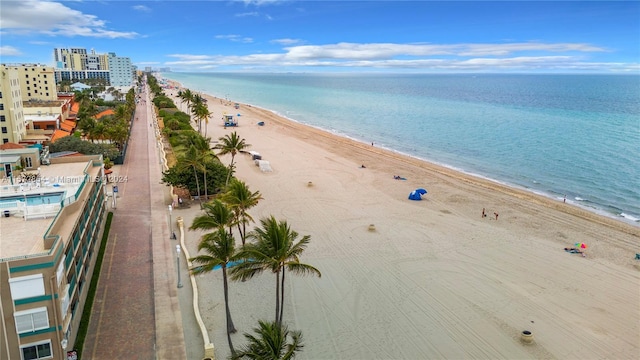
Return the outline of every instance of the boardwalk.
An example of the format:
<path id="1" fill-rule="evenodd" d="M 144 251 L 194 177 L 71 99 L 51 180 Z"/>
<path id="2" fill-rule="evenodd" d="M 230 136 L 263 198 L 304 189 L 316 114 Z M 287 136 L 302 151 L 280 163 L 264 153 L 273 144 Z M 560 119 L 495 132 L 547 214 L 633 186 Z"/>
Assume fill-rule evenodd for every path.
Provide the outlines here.
<path id="1" fill-rule="evenodd" d="M 102 360 L 125 359 L 186 359 L 181 313 L 177 295 L 175 268 L 175 242 L 170 241 L 167 220 L 167 204 L 170 200 L 167 188 L 161 184 L 161 167 L 153 129 L 149 125 L 151 121 L 151 106 L 148 100 L 138 105 L 125 163 L 116 174 L 119 195 L 101 272 L 88 332 L 83 351 L 83 359 Z"/>

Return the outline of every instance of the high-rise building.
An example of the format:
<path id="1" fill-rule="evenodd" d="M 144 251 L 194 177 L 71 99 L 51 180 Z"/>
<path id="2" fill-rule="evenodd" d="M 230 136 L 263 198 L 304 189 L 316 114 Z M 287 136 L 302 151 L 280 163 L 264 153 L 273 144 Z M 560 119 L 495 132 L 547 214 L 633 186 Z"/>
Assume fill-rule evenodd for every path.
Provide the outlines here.
<path id="1" fill-rule="evenodd" d="M 1 64 L 0 79 L 0 141 L 3 143 L 12 142 L 17 143 L 21 141 L 26 134 L 26 126 L 23 111 L 23 102 L 21 90 L 20 72 L 14 67 L 7 67 Z"/>
<path id="2" fill-rule="evenodd" d="M 0 186 L 0 196 L 3 205 L 0 220 L 2 235 L 0 247 L 0 359 L 43 359 L 66 360 L 71 346 L 75 343 L 102 236 L 103 223 L 107 206 L 102 157 L 98 155 L 52 158 L 49 166 L 39 167 L 38 158 L 29 152 L 37 149 L 0 150 L 0 156 L 16 163 L 26 163 L 25 158 L 29 159 L 31 171 L 22 170 L 25 175 L 19 184 Z"/>
<path id="3" fill-rule="evenodd" d="M 129 87 L 134 83 L 134 68 L 129 57 L 118 57 L 115 53 L 101 54 L 97 54 L 93 48 L 89 53 L 86 49 L 74 48 L 66 49 L 54 48 L 54 60 L 56 65 L 55 74 L 56 82 L 65 81 L 80 81 L 90 79 L 99 79 L 104 80 L 105 85 L 117 87 Z"/>
<path id="4" fill-rule="evenodd" d="M 110 85 L 116 87 L 128 87 L 132 86 L 134 79 L 134 72 L 132 64 L 130 58 L 126 57 L 119 57 L 114 53 L 109 53 L 108 58 L 110 77 Z"/>

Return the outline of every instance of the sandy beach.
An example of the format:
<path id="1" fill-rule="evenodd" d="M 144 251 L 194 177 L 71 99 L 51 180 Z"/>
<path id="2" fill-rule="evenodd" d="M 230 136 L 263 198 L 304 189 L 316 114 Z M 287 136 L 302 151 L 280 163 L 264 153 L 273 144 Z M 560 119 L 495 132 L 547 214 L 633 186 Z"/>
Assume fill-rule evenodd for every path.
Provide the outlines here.
<path id="1" fill-rule="evenodd" d="M 640 249 L 640 228 L 589 212 L 567 204 L 381 149 L 371 144 L 360 143 L 281 118 L 268 111 L 244 104 L 235 110 L 234 103 L 206 95 L 212 116 L 206 134 L 214 140 L 235 131 L 270 163 L 273 172 L 262 172 L 247 154 L 237 155 L 237 176 L 265 198 L 250 213 L 256 220 L 271 215 L 288 222 L 300 235 L 311 235 L 311 243 L 301 260 L 320 269 L 322 278 L 288 276 L 284 317 L 290 328 L 303 331 L 304 346 L 300 359 L 428 359 L 437 358 L 524 359 L 553 358 L 564 359 L 637 358 L 640 348 L 640 261 L 633 258 Z M 236 347 L 244 343 L 243 332 L 250 332 L 259 319 L 272 320 L 275 310 L 275 276 L 266 273 L 250 281 L 230 284 L 231 311 L 238 333 L 232 337 Z M 202 315 L 216 347 L 216 358 L 223 359 L 229 355 L 225 332 L 221 272 L 197 276 Z M 224 128 L 221 118 L 223 113 L 240 114 L 238 128 Z M 188 250 L 195 256 L 200 233 L 188 231 L 185 236 Z M 587 243 L 586 257 L 563 251 L 577 242 Z M 199 207 L 176 210 L 189 226 Z M 422 201 L 407 200 L 409 193 L 419 187 L 429 190 Z M 535 340 L 530 345 L 520 341 L 523 330 L 532 331 Z M 187 107 L 174 97 L 177 106 L 183 110 Z M 175 96 L 178 90 L 164 90 Z"/>

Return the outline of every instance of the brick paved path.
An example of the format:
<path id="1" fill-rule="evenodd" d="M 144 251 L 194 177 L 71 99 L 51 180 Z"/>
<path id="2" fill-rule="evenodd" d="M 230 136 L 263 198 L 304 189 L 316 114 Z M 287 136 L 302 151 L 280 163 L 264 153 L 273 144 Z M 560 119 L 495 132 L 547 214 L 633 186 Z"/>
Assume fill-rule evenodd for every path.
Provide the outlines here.
<path id="1" fill-rule="evenodd" d="M 82 354 L 83 360 L 150 359 L 185 359 L 184 339 L 176 286 L 175 263 L 175 242 L 169 242 L 168 216 L 167 205 L 170 198 L 166 187 L 160 183 L 161 169 L 151 121 L 151 107 L 148 100 L 138 105 L 125 163 L 118 171 L 118 198 L 101 272 L 87 336 Z"/>

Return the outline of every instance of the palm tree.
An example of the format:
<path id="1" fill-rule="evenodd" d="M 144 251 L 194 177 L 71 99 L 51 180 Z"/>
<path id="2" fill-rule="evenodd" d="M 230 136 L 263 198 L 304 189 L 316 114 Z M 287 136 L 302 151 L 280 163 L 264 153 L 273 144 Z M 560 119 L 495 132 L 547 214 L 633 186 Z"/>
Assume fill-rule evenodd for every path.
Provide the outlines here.
<path id="1" fill-rule="evenodd" d="M 217 158 L 210 148 L 210 138 L 206 138 L 198 133 L 193 132 L 189 132 L 192 136 L 183 136 L 182 139 L 189 147 L 195 147 L 197 154 L 201 159 L 201 166 L 203 170 L 204 174 L 204 181 L 205 199 L 208 200 L 208 190 L 207 173 L 208 171 L 206 167 L 207 161 L 211 158 Z"/>
<path id="2" fill-rule="evenodd" d="M 212 271 L 218 266 L 222 267 L 224 297 L 226 314 L 227 336 L 228 342 L 232 355 L 235 354 L 231 338 L 231 334 L 237 331 L 233 323 L 229 307 L 228 280 L 227 269 L 231 262 L 236 260 L 235 239 L 223 228 L 219 227 L 216 231 L 203 235 L 201 241 L 198 246 L 198 251 L 204 250 L 205 254 L 200 255 L 189 259 L 200 266 L 193 269 L 191 273 L 198 274 L 207 273 Z"/>
<path id="3" fill-rule="evenodd" d="M 261 225 L 247 236 L 256 242 L 246 244 L 240 252 L 238 256 L 246 260 L 232 269 L 231 274 L 233 280 L 246 280 L 268 269 L 276 275 L 276 313 L 275 320 L 278 325 L 282 325 L 284 298 L 285 271 L 289 270 L 298 275 L 305 275 L 309 274 L 321 276 L 320 271 L 311 265 L 300 263 L 299 258 L 306 248 L 310 240 L 310 236 L 306 235 L 296 243 L 299 234 L 291 229 L 286 221 L 278 221 L 272 216 L 261 220 Z"/>
<path id="4" fill-rule="evenodd" d="M 229 207 L 219 199 L 214 200 L 204 204 L 203 207 L 204 214 L 194 218 L 191 228 L 192 230 L 201 229 L 207 230 L 217 228 L 223 228 L 228 227 L 230 235 L 231 234 L 233 226 L 235 226 L 235 221 L 233 213 Z"/>
<path id="5" fill-rule="evenodd" d="M 190 105 L 194 98 L 194 94 L 189 90 L 191 89 L 185 89 L 184 91 L 180 91 L 178 92 L 178 96 L 182 101 L 187 103 L 187 109 L 190 109 Z"/>
<path id="6" fill-rule="evenodd" d="M 199 95 L 195 95 L 193 101 L 191 110 L 194 117 L 198 125 L 198 133 L 202 134 L 201 127 L 202 121 L 205 120 L 208 124 L 208 119 L 211 115 L 206 103 L 206 99 Z"/>
<path id="7" fill-rule="evenodd" d="M 263 199 L 259 191 L 251 192 L 245 183 L 233 178 L 227 187 L 226 191 L 221 198 L 224 202 L 228 204 L 234 213 L 238 223 L 237 224 L 243 246 L 245 245 L 246 233 L 246 224 L 255 220 L 247 212 L 247 210 L 257 205 L 259 201 Z"/>
<path id="8" fill-rule="evenodd" d="M 242 139 L 238 136 L 236 132 L 232 132 L 232 133 L 219 138 L 220 143 L 218 143 L 214 148 L 220 150 L 217 155 L 222 155 L 231 154 L 231 159 L 229 167 L 229 170 L 225 184 L 225 186 L 228 185 L 231 176 L 234 163 L 234 158 L 237 153 L 251 146 L 251 145 L 246 143 L 244 139 Z"/>
<path id="9" fill-rule="evenodd" d="M 193 167 L 194 175 L 196 180 L 198 199 L 199 197 L 200 206 L 202 209 L 202 204 L 199 182 L 198 170 L 203 168 L 202 161 L 202 157 L 195 146 L 191 145 L 180 159 L 179 163 L 178 161 L 179 166 L 189 167 Z"/>
<path id="10" fill-rule="evenodd" d="M 303 347 L 302 341 L 303 337 L 301 331 L 289 331 L 287 326 L 282 326 L 274 322 L 266 322 L 259 319 L 259 326 L 253 329 L 256 334 L 256 336 L 247 333 L 243 334 L 248 341 L 248 344 L 233 355 L 231 359 L 273 360 L 289 360 L 295 358 L 296 352 L 300 351 Z M 291 336 L 291 343 L 286 342 Z"/>

